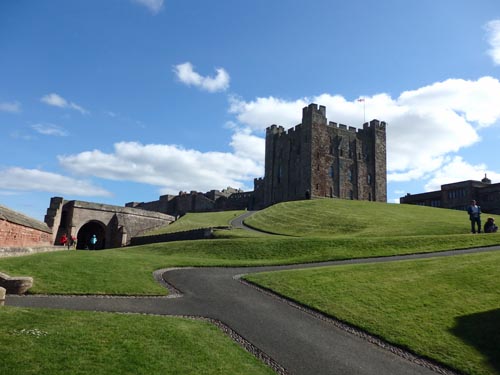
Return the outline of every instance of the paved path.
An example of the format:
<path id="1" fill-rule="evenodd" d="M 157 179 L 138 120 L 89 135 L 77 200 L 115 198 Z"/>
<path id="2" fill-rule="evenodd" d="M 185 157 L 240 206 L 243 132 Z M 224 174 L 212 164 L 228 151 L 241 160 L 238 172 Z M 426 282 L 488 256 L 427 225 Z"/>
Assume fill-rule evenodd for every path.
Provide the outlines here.
<path id="1" fill-rule="evenodd" d="M 294 307 L 285 301 L 239 281 L 238 275 L 264 271 L 304 268 L 332 265 L 396 261 L 406 259 L 417 259 L 496 250 L 500 250 L 500 246 L 492 247 L 423 254 L 282 266 L 239 268 L 188 268 L 156 271 L 155 276 L 160 283 L 165 282 L 179 290 L 182 297 L 174 294 L 168 297 L 118 297 L 96 296 L 7 296 L 6 305 L 29 307 L 41 307 L 97 311 L 124 312 L 207 317 L 221 321 L 288 370 L 288 374 L 303 375 L 352 374 L 417 375 L 436 374 L 431 368 L 419 365 L 363 338 L 338 327 L 332 320 L 320 318 L 306 311 Z M 235 227 L 244 227 L 242 222 L 249 212 L 231 224 Z"/>
<path id="2" fill-rule="evenodd" d="M 275 270 L 359 263 L 380 262 L 454 255 L 474 252 L 500 250 L 499 247 L 415 255 L 286 266 L 241 268 L 194 268 L 165 270 L 155 273 L 182 292 L 181 298 L 156 297 L 106 297 L 84 296 L 7 296 L 6 305 L 29 307 L 42 307 L 98 311 L 146 313 L 169 315 L 184 315 L 209 317 L 223 322 L 286 368 L 290 374 L 318 375 L 325 374 L 435 374 L 430 369 L 411 362 L 355 335 L 350 334 L 330 322 L 293 307 L 284 301 L 241 283 L 235 276 L 246 273 Z"/>

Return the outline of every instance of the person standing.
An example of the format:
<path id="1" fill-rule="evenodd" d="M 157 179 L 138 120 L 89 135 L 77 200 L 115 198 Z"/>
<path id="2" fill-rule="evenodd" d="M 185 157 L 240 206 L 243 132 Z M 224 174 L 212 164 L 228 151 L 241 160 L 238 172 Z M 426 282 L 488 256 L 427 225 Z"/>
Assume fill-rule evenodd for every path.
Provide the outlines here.
<path id="1" fill-rule="evenodd" d="M 95 234 L 93 234 L 90 240 L 91 246 L 93 251 L 94 250 L 95 250 L 96 245 L 97 241 L 97 238 Z"/>
<path id="2" fill-rule="evenodd" d="M 471 223 L 471 231 L 472 233 L 476 233 L 476 224 L 477 226 L 477 232 L 481 234 L 481 220 L 480 216 L 481 214 L 481 210 L 480 206 L 477 205 L 475 200 L 472 200 L 470 205 L 467 209 Z"/>
<path id="3" fill-rule="evenodd" d="M 68 239 L 66 233 L 65 233 L 61 236 L 60 240 L 60 244 L 63 246 L 67 246 L 66 245 L 68 241 Z"/>

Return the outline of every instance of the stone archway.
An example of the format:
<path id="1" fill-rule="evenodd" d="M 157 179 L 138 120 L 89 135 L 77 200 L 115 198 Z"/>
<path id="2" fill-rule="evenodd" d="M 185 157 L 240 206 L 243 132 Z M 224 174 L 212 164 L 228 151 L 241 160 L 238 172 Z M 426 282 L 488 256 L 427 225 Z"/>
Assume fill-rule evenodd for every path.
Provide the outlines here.
<path id="1" fill-rule="evenodd" d="M 104 224 L 98 221 L 90 221 L 82 226 L 78 232 L 77 237 L 77 249 L 92 249 L 99 250 L 105 248 L 105 228 Z M 93 234 L 95 234 L 97 238 L 97 242 L 95 248 L 91 245 L 90 240 Z"/>

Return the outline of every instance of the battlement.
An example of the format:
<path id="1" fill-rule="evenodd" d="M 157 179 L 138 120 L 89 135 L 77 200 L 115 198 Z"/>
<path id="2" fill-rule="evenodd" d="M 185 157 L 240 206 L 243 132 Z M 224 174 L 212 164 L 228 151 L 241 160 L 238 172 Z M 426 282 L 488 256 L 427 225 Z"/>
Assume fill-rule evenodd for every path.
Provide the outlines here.
<path id="1" fill-rule="evenodd" d="M 305 117 L 309 114 L 314 113 L 318 113 L 324 117 L 326 117 L 326 107 L 322 105 L 319 105 L 319 107 L 316 103 L 312 103 L 305 107 L 303 109 L 303 117 Z"/>
<path id="2" fill-rule="evenodd" d="M 266 129 L 266 136 L 268 135 L 272 135 L 285 133 L 285 130 L 283 126 L 279 126 L 275 124 L 274 124 L 267 128 Z"/>
<path id="3" fill-rule="evenodd" d="M 363 129 L 365 130 L 370 129 L 374 129 L 385 130 L 387 125 L 386 122 L 377 120 L 378 119 L 374 119 L 368 123 L 364 123 L 363 125 Z"/>

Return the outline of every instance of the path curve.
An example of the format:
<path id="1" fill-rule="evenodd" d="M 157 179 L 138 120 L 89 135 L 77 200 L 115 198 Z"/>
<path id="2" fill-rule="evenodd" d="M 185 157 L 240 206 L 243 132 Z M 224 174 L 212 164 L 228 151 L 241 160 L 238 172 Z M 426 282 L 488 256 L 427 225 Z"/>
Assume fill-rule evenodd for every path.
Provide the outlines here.
<path id="1" fill-rule="evenodd" d="M 56 308 L 80 310 L 120 312 L 204 317 L 222 322 L 272 358 L 293 374 L 301 375 L 342 374 L 412 374 L 427 375 L 436 373 L 433 369 L 419 365 L 369 342 L 338 327 L 327 319 L 321 319 L 303 310 L 295 308 L 283 300 L 237 281 L 238 275 L 256 272 L 348 264 L 383 262 L 444 256 L 499 250 L 500 246 L 493 247 L 377 258 L 371 258 L 282 266 L 222 268 L 188 268 L 164 270 L 157 272 L 168 285 L 173 285 L 182 294 L 182 298 L 154 297 L 71 296 L 8 296 L 6 304 L 11 306 Z"/>

